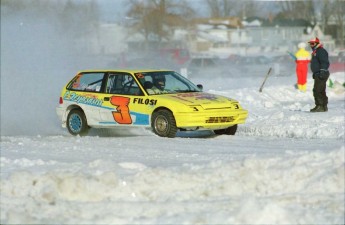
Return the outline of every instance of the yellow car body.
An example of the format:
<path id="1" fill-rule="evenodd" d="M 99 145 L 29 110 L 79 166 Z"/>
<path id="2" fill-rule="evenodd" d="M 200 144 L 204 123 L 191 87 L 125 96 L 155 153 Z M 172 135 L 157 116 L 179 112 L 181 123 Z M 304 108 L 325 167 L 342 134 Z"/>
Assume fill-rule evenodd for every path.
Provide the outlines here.
<path id="1" fill-rule="evenodd" d="M 111 128 L 125 126 L 138 126 L 151 127 L 156 134 L 163 137 L 174 137 L 177 130 L 189 130 L 206 129 L 227 132 L 225 130 L 246 122 L 248 112 L 242 108 L 238 101 L 226 97 L 203 92 L 200 88 L 174 71 L 162 70 L 97 70 L 95 71 L 81 71 L 63 88 L 60 98 L 60 103 L 56 110 L 63 127 L 67 127 L 71 135 L 84 134 L 88 127 L 99 128 Z M 152 83 L 158 84 L 162 76 L 164 80 L 163 89 L 158 92 L 152 91 Z M 74 111 L 74 116 L 69 114 Z"/>

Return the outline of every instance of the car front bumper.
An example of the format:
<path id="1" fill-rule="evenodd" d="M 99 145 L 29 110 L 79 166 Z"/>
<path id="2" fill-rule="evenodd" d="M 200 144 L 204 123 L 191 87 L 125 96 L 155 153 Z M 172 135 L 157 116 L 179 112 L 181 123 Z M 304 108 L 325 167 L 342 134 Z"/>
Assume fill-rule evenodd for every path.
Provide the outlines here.
<path id="1" fill-rule="evenodd" d="M 178 113 L 174 114 L 176 120 L 176 124 L 178 128 L 189 129 L 189 128 L 210 129 L 223 129 L 232 126 L 236 124 L 243 124 L 248 116 L 248 111 L 243 109 L 239 109 L 235 110 L 207 110 L 200 112 Z"/>

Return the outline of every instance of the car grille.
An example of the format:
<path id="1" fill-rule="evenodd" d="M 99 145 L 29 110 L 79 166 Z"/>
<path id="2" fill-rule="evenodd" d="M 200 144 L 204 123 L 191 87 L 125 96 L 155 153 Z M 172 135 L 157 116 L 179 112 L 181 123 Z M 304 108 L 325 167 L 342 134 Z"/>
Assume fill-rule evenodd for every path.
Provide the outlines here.
<path id="1" fill-rule="evenodd" d="M 229 116 L 231 117 L 210 117 L 204 122 L 209 123 L 224 123 L 233 122 L 235 120 L 233 116 Z"/>

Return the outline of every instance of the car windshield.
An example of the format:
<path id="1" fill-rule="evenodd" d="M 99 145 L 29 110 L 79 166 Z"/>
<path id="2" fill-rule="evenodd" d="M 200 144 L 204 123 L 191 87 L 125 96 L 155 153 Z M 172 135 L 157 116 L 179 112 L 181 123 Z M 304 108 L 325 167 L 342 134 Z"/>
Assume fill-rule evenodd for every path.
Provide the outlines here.
<path id="1" fill-rule="evenodd" d="M 157 71 L 153 72 L 144 72 L 134 74 L 149 95 L 171 94 L 176 93 L 195 92 L 199 92 L 201 91 L 197 86 L 187 79 L 181 75 L 173 71 Z"/>

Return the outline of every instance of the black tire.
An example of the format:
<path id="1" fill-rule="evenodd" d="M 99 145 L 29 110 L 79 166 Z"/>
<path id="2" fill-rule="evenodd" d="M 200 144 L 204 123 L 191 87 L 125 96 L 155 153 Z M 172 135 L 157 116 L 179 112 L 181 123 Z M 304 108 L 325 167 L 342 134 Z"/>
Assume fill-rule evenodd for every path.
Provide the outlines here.
<path id="1" fill-rule="evenodd" d="M 82 136 L 87 134 L 89 129 L 85 115 L 81 110 L 77 109 L 74 109 L 70 111 L 67 118 L 67 123 L 66 123 L 69 133 L 73 135 L 78 135 Z"/>
<path id="2" fill-rule="evenodd" d="M 215 134 L 220 135 L 235 135 L 235 134 L 237 130 L 237 124 L 235 125 L 225 129 L 215 130 L 214 131 Z"/>
<path id="3" fill-rule="evenodd" d="M 167 110 L 160 110 L 158 111 L 153 113 L 151 122 L 151 126 L 153 130 L 153 132 L 159 136 L 164 137 L 174 138 L 176 136 L 177 130 L 175 118 L 171 112 Z"/>

